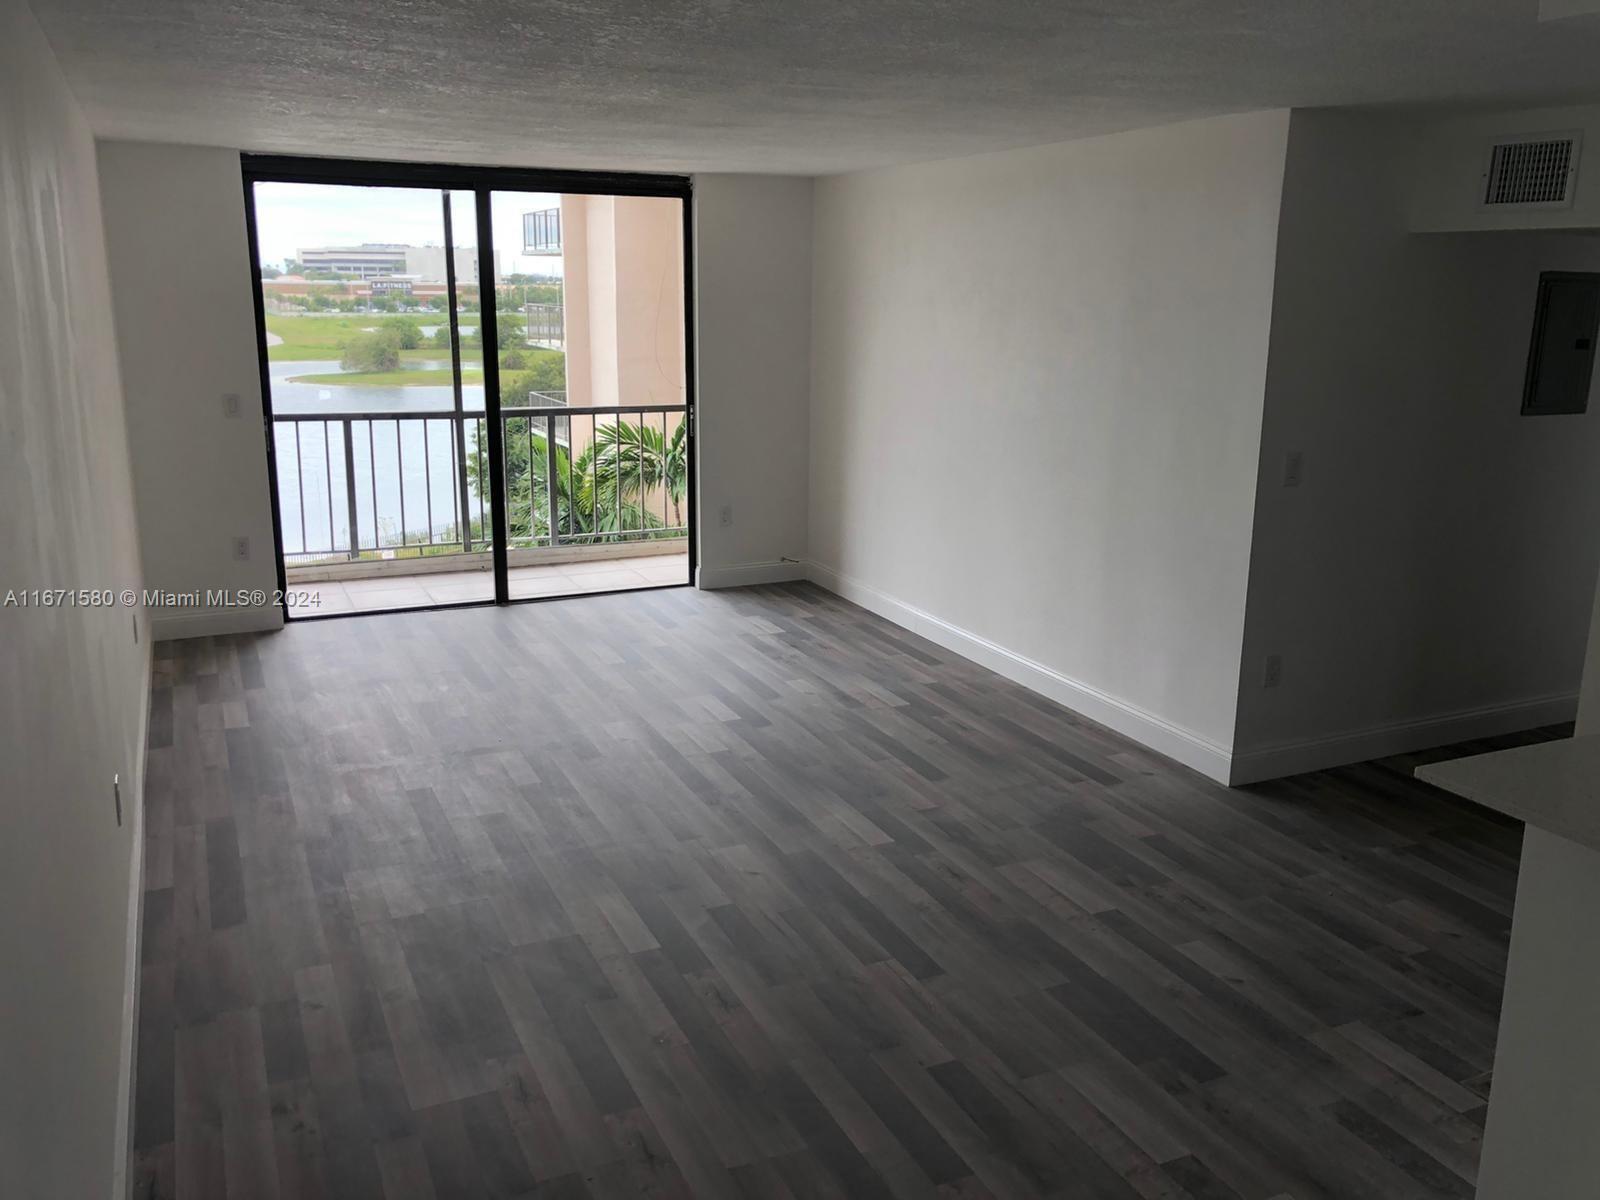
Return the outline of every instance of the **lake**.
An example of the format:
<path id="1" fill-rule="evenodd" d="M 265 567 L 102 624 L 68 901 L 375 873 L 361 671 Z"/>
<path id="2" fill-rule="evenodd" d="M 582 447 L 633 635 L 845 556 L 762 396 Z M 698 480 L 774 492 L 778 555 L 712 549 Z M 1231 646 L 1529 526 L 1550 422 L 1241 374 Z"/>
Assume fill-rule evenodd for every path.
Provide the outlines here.
<path id="1" fill-rule="evenodd" d="M 305 412 L 452 411 L 454 404 L 450 375 L 451 362 L 446 359 L 404 363 L 407 369 L 438 371 L 441 377 L 440 386 L 377 387 L 298 383 L 289 381 L 294 376 L 342 373 L 341 364 L 335 361 L 270 362 L 273 410 L 278 416 Z M 480 413 L 484 407 L 484 390 L 481 384 L 463 386 L 463 407 Z"/>
<path id="2" fill-rule="evenodd" d="M 354 421 L 351 428 L 356 487 L 356 518 L 361 546 L 372 547 L 376 527 L 381 545 L 397 542 L 403 528 L 408 541 L 445 537 L 456 525 L 459 490 L 450 419 L 434 421 Z M 349 515 L 342 421 L 278 422 L 274 423 L 283 552 L 288 555 L 345 550 L 349 545 Z M 290 376 L 341 373 L 338 361 L 270 362 L 273 413 L 279 417 L 301 413 L 452 412 L 454 403 L 449 360 L 407 364 L 408 368 L 440 371 L 441 386 L 375 387 L 294 383 Z M 468 411 L 483 412 L 485 391 L 481 385 L 463 386 L 463 407 Z M 469 482 L 469 510 L 475 519 L 482 510 L 482 498 Z M 471 455 L 475 441 L 469 425 L 466 448 Z"/>

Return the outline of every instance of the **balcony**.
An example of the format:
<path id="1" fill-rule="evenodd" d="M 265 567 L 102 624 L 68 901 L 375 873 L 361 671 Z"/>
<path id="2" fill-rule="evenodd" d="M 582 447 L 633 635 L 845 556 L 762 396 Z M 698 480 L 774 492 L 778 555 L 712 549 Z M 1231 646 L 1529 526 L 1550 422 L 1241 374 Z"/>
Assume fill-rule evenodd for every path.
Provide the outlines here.
<path id="1" fill-rule="evenodd" d="M 525 341 L 528 346 L 564 351 L 564 308 L 563 304 L 529 303 L 524 306 L 525 326 Z"/>
<path id="2" fill-rule="evenodd" d="M 487 419 L 482 412 L 301 412 L 274 417 L 274 448 L 286 577 L 291 592 L 303 593 L 291 616 L 489 600 L 493 596 Z M 530 392 L 528 406 L 501 409 L 501 426 L 510 595 L 517 599 L 687 582 L 686 432 L 682 407 L 566 408 L 563 395 Z"/>
<path id="3" fill-rule="evenodd" d="M 485 601 L 493 596 L 490 557 L 484 553 L 479 564 L 469 570 L 431 570 L 423 574 L 401 571 L 356 578 L 290 578 L 291 617 L 317 616 L 428 607 Z M 659 553 L 642 546 L 643 553 L 625 555 L 614 550 L 611 557 L 562 563 L 512 565 L 509 569 L 509 597 L 514 600 L 560 597 L 673 585 L 688 581 L 686 548 L 682 544 L 674 553 Z"/>
<path id="4" fill-rule="evenodd" d="M 523 213 L 523 254 L 553 256 L 562 254 L 562 228 L 560 207 Z"/>

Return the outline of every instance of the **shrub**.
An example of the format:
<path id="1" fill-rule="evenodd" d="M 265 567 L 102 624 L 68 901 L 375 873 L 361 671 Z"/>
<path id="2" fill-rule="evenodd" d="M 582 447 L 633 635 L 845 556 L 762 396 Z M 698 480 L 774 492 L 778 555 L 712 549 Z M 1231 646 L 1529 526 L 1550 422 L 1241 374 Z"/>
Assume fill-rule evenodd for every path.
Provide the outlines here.
<path id="1" fill-rule="evenodd" d="M 391 329 L 384 329 L 377 332 L 359 335 L 345 344 L 341 357 L 341 366 L 346 372 L 371 373 L 395 371 L 399 368 L 401 344 L 398 334 Z"/>
<path id="2" fill-rule="evenodd" d="M 506 350 L 520 343 L 524 337 L 521 327 L 508 320 L 502 320 L 497 323 L 497 349 Z M 472 333 L 463 337 L 464 345 L 483 345 L 483 332 L 481 324 Z"/>
<path id="3" fill-rule="evenodd" d="M 418 349 L 421 345 L 422 335 L 416 322 L 400 317 L 395 317 L 384 320 L 381 327 L 384 330 L 391 330 L 397 335 L 399 348 L 405 350 Z"/>

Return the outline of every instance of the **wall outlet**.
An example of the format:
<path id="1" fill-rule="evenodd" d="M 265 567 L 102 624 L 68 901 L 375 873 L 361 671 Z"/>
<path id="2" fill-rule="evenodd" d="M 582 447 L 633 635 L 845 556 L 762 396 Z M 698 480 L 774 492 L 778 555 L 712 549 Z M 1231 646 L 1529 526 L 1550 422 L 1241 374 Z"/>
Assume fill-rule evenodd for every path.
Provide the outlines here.
<path id="1" fill-rule="evenodd" d="M 1263 688 L 1276 688 L 1281 684 L 1283 667 L 1282 656 L 1277 654 L 1271 654 L 1266 657 L 1263 671 L 1262 684 Z"/>
<path id="2" fill-rule="evenodd" d="M 120 773 L 113 775 L 113 794 L 115 814 L 117 826 L 121 827 L 123 822 L 122 807 L 120 792 Z"/>
<path id="3" fill-rule="evenodd" d="M 1282 483 L 1285 488 L 1299 487 L 1303 479 L 1303 462 L 1304 456 L 1302 450 L 1292 450 L 1287 452 L 1284 459 Z"/>
<path id="4" fill-rule="evenodd" d="M 241 399 L 239 394 L 235 392 L 229 392 L 221 396 L 223 415 L 228 418 L 236 418 L 240 415 L 241 407 Z"/>
<path id="5" fill-rule="evenodd" d="M 248 561 L 250 556 L 249 541 L 248 537 L 239 536 L 232 539 L 232 557 L 237 561 Z"/>
<path id="6" fill-rule="evenodd" d="M 719 523 L 721 527 L 731 527 L 733 524 L 733 509 L 732 505 L 723 505 L 719 510 Z"/>

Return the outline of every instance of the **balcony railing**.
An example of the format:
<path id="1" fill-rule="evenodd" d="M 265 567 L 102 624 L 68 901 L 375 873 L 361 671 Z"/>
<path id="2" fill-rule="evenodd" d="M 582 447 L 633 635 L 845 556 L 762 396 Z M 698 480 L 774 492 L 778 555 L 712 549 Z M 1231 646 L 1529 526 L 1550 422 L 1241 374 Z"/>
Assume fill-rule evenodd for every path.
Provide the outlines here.
<path id="1" fill-rule="evenodd" d="M 484 413 L 371 412 L 367 413 L 299 413 L 274 416 L 274 440 L 282 543 L 286 565 L 293 567 L 484 553 L 488 550 L 493 516 L 484 498 L 490 483 L 488 438 Z M 679 538 L 687 535 L 682 406 L 567 408 L 564 394 L 535 392 L 527 405 L 501 410 L 508 544 L 513 550 L 602 545 Z"/>
<path id="2" fill-rule="evenodd" d="M 562 251 L 561 208 L 551 208 L 539 211 L 524 213 L 523 218 L 524 242 L 523 251 L 524 255 L 559 255 Z"/>
<path id="3" fill-rule="evenodd" d="M 686 410 L 680 406 L 570 407 L 546 404 L 502 409 L 509 533 L 511 547 L 611 544 L 686 537 Z"/>
<path id="4" fill-rule="evenodd" d="M 274 416 L 275 452 L 283 548 L 287 565 L 308 565 L 342 557 L 351 560 L 424 556 L 486 549 L 487 505 L 472 480 L 488 478 L 483 414 L 399 412 L 349 414 L 313 413 Z"/>
<path id="5" fill-rule="evenodd" d="M 550 349 L 564 349 L 564 306 L 560 304 L 530 303 L 524 306 L 525 322 L 525 339 L 530 346 L 538 346 Z"/>

